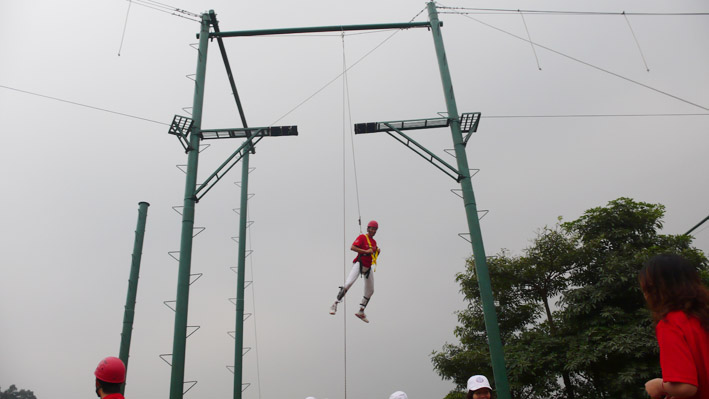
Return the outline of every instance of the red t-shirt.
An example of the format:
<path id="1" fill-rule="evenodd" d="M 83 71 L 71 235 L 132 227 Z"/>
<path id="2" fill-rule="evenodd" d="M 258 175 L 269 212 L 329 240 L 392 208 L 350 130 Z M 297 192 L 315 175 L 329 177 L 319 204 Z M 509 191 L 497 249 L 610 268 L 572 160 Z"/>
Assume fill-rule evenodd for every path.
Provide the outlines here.
<path id="1" fill-rule="evenodd" d="M 359 260 L 362 267 L 371 267 L 372 261 L 372 256 L 369 254 L 359 254 L 353 261 L 354 264 Z M 357 238 L 352 245 L 365 250 L 371 248 L 367 240 L 367 236 L 364 234 L 360 234 Z M 377 243 L 373 238 L 369 238 L 369 242 L 371 242 L 371 247 L 375 253 L 377 250 Z"/>
<path id="2" fill-rule="evenodd" d="M 663 382 L 675 382 L 691 384 L 698 387 L 697 393 L 691 398 L 702 399 L 709 399 L 709 333 L 703 329 L 698 319 L 681 311 L 674 311 L 667 314 L 656 326 L 656 334 L 660 350 L 660 363 L 662 371 Z"/>

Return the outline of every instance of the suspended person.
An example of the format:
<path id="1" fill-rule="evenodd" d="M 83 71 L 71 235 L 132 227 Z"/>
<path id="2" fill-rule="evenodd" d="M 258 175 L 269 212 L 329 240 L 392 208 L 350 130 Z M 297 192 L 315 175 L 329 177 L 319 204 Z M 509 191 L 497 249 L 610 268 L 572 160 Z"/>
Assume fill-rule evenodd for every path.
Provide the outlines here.
<path id="1" fill-rule="evenodd" d="M 491 399 L 492 389 L 487 378 L 482 375 L 476 375 L 469 378 L 467 382 L 467 386 L 468 392 L 465 399 Z"/>
<path id="2" fill-rule="evenodd" d="M 374 276 L 371 272 L 372 264 L 376 264 L 377 257 L 381 251 L 378 247 L 374 237 L 378 229 L 378 223 L 373 220 L 367 224 L 367 234 L 360 234 L 351 246 L 351 250 L 357 253 L 356 257 L 353 261 L 353 265 L 350 273 L 345 282 L 345 286 L 341 287 L 336 300 L 330 308 L 329 314 L 333 315 L 336 313 L 338 303 L 340 303 L 349 289 L 360 275 L 364 278 L 364 294 L 359 311 L 354 315 L 369 324 L 369 322 L 364 311 L 374 292 Z"/>
<path id="3" fill-rule="evenodd" d="M 652 257 L 645 263 L 639 274 L 639 283 L 655 323 L 655 330 L 660 352 L 660 363 L 663 376 L 646 382 L 645 388 L 651 398 L 686 398 L 709 399 L 709 290 L 703 285 L 695 268 L 688 260 L 678 255 L 670 254 L 663 254 Z"/>
<path id="4" fill-rule="evenodd" d="M 95 385 L 95 391 L 98 397 L 105 399 L 124 399 L 124 396 L 120 393 L 122 384 L 125 382 L 126 372 L 126 368 L 124 364 L 119 358 L 113 357 L 105 357 L 98 365 L 94 373 L 96 378 Z"/>

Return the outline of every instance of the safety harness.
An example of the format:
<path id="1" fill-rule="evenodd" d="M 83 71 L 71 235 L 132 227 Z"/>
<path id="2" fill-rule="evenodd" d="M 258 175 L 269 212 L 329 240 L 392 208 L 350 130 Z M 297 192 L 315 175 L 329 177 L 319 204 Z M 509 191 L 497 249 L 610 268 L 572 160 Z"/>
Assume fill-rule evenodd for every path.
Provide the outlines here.
<path id="1" fill-rule="evenodd" d="M 376 273 L 376 267 L 378 254 L 378 250 L 376 251 L 375 251 L 371 254 L 372 258 L 372 263 L 374 266 L 374 270 Z M 365 237 L 368 243 L 370 249 L 371 248 L 372 248 L 371 242 L 367 234 L 365 234 Z"/>

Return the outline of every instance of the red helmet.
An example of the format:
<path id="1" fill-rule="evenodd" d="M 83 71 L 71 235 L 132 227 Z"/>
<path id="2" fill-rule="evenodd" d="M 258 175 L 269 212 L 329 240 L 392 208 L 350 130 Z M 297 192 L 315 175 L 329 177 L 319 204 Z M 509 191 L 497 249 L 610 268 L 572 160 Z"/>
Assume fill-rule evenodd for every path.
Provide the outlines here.
<path id="1" fill-rule="evenodd" d="M 378 223 L 375 221 L 373 220 L 368 223 L 367 227 L 373 227 L 378 229 Z"/>
<path id="2" fill-rule="evenodd" d="M 123 362 L 119 358 L 113 357 L 107 357 L 98 364 L 94 374 L 96 378 L 107 383 L 121 383 L 125 382 L 126 368 Z"/>

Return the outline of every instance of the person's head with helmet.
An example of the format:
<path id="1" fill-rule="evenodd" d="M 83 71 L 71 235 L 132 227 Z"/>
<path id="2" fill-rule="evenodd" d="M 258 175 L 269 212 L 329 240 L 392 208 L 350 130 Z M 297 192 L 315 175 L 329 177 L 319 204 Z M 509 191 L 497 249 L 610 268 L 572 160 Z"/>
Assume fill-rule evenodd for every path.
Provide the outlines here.
<path id="1" fill-rule="evenodd" d="M 401 391 L 396 391 L 390 395 L 389 399 L 408 399 L 407 395 L 405 392 Z"/>
<path id="2" fill-rule="evenodd" d="M 367 233 L 370 237 L 374 237 L 378 229 L 378 223 L 375 221 L 373 220 L 369 222 L 367 226 Z"/>
<path id="3" fill-rule="evenodd" d="M 113 357 L 105 357 L 98 365 L 94 373 L 96 378 L 95 385 L 96 393 L 98 397 L 102 398 L 111 397 L 108 399 L 119 398 L 124 398 L 120 393 L 122 384 L 125 382 L 126 376 L 126 368 L 124 364 L 119 358 Z"/>
<path id="4" fill-rule="evenodd" d="M 476 375 L 469 378 L 467 382 L 467 387 L 468 391 L 466 399 L 490 399 L 492 394 L 492 389 L 486 377 L 482 375 Z"/>

